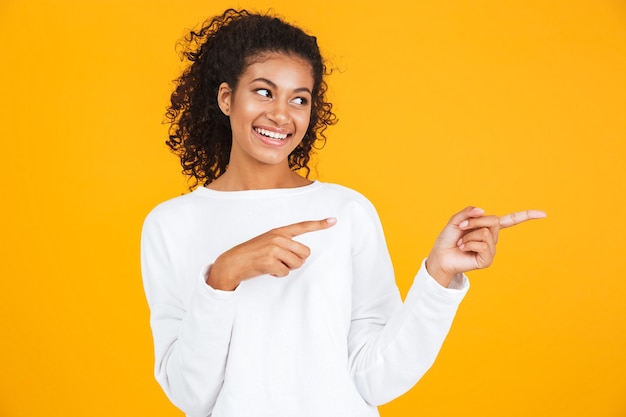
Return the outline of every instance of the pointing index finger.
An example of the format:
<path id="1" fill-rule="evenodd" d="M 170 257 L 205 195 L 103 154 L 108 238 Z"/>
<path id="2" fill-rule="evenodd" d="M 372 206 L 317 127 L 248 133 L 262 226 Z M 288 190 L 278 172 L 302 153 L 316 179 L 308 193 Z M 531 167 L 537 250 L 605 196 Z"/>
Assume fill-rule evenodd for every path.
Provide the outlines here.
<path id="1" fill-rule="evenodd" d="M 528 210 L 511 213 L 500 217 L 499 223 L 501 228 L 507 228 L 529 220 L 545 218 L 548 215 L 544 212 L 539 210 Z"/>
<path id="2" fill-rule="evenodd" d="M 326 229 L 332 226 L 337 222 L 336 218 L 331 217 L 326 219 L 321 220 L 305 221 L 297 223 L 282 227 L 278 230 L 281 230 L 291 238 L 302 234 L 321 230 Z"/>

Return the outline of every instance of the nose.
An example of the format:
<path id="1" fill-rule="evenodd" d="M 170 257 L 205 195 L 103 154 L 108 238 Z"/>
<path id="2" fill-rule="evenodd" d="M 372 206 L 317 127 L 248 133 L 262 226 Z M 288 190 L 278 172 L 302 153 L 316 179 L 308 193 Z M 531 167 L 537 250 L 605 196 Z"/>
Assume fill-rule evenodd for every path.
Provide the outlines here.
<path id="1" fill-rule="evenodd" d="M 290 118 L 288 104 L 282 100 L 273 100 L 271 105 L 267 112 L 267 117 L 274 122 L 279 126 L 286 124 Z"/>

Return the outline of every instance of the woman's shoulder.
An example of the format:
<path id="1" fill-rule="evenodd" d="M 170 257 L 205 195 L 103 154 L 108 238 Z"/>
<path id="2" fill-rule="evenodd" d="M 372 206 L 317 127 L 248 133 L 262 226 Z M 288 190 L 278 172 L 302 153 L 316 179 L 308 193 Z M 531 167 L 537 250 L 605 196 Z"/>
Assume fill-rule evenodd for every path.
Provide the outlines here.
<path id="1" fill-rule="evenodd" d="M 333 183 L 329 183 L 323 182 L 321 189 L 326 194 L 325 198 L 332 198 L 342 200 L 342 203 L 347 204 L 352 204 L 361 207 L 369 212 L 376 211 L 374 206 L 366 196 L 359 191 L 344 185 Z"/>
<path id="2" fill-rule="evenodd" d="M 361 192 L 347 186 L 336 183 L 328 182 L 319 182 L 322 186 L 321 188 L 324 192 L 336 194 L 338 196 L 346 198 L 363 199 L 368 200 Z"/>
<path id="3" fill-rule="evenodd" d="M 147 215 L 145 221 L 148 222 L 159 222 L 166 221 L 169 219 L 185 217 L 185 214 L 193 211 L 197 204 L 194 192 L 189 193 L 174 197 L 159 203 L 150 210 Z"/>

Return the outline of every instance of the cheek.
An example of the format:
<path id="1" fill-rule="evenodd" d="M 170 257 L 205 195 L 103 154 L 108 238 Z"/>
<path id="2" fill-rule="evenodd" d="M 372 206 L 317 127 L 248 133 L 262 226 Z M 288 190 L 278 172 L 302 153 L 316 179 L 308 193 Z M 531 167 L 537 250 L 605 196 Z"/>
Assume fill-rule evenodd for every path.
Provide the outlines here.
<path id="1" fill-rule="evenodd" d="M 297 115 L 296 122 L 298 126 L 299 130 L 303 130 L 302 134 L 306 133 L 306 131 L 308 128 L 310 122 L 311 116 L 311 114 L 306 112 L 302 112 L 302 113 Z"/>
<path id="2" fill-rule="evenodd" d="M 244 127 L 244 125 L 251 123 L 254 117 L 253 111 L 255 107 L 248 105 L 238 105 L 231 113 L 230 118 L 232 127 L 239 126 Z"/>

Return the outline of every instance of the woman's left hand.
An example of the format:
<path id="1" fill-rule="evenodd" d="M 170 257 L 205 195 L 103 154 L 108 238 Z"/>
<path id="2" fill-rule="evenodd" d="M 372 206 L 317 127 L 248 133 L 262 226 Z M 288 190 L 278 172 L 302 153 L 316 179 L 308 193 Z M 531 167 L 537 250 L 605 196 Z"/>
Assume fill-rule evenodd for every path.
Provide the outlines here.
<path id="1" fill-rule="evenodd" d="M 492 264 L 495 255 L 499 230 L 505 228 L 513 226 L 528 220 L 544 218 L 547 214 L 538 210 L 529 210 L 512 213 L 501 217 L 491 215 L 486 217 L 484 210 L 473 207 L 468 207 L 451 217 L 450 221 L 440 234 L 426 262 L 426 267 L 430 275 L 434 277 L 441 285 L 447 287 L 456 275 L 472 270 L 485 268 Z"/>

